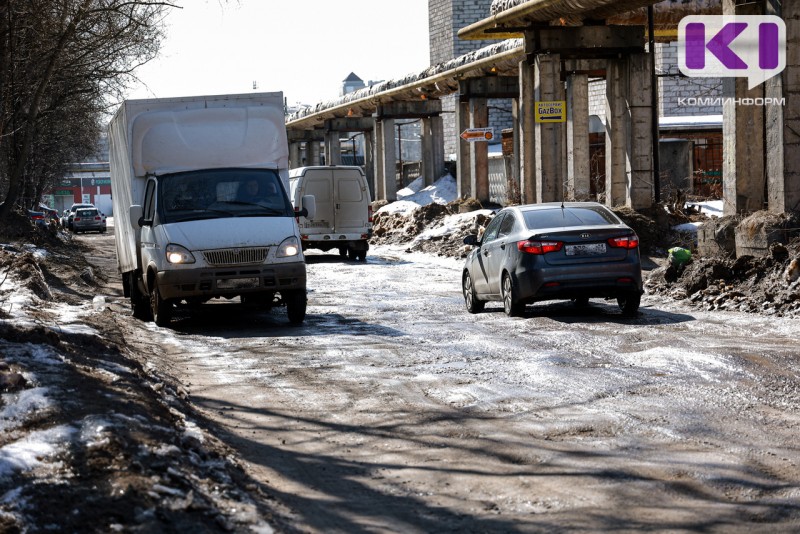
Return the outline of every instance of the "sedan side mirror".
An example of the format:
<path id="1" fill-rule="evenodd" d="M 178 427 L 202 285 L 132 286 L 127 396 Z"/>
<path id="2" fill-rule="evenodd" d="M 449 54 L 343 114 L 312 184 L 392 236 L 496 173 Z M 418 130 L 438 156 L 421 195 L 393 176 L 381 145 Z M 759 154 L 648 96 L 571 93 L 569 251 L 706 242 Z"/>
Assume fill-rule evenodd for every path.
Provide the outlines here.
<path id="1" fill-rule="evenodd" d="M 476 246 L 480 243 L 479 242 L 477 236 L 478 235 L 472 234 L 467 236 L 462 240 L 465 245 Z"/>

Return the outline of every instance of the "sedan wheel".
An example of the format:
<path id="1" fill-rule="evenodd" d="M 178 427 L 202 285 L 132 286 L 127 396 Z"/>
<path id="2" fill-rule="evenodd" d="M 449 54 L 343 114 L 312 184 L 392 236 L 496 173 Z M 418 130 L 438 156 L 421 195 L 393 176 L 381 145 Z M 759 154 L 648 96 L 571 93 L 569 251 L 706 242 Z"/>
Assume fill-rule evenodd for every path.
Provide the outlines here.
<path id="1" fill-rule="evenodd" d="M 617 297 L 617 302 L 620 309 L 621 309 L 624 316 L 632 317 L 637 315 L 638 309 L 640 305 L 641 295 L 637 292 L 631 292 Z"/>
<path id="2" fill-rule="evenodd" d="M 465 271 L 462 282 L 463 294 L 465 301 L 466 307 L 469 313 L 477 313 L 482 311 L 485 306 L 485 302 L 478 299 L 475 293 L 470 274 Z"/>
<path id="3" fill-rule="evenodd" d="M 589 304 L 589 298 L 587 297 L 579 297 L 571 300 L 576 307 L 580 308 L 584 308 L 588 306 Z"/>
<path id="4" fill-rule="evenodd" d="M 519 302 L 516 290 L 509 274 L 506 273 L 503 278 L 502 287 L 502 294 L 505 313 L 510 317 L 516 317 L 522 315 L 525 305 Z"/>

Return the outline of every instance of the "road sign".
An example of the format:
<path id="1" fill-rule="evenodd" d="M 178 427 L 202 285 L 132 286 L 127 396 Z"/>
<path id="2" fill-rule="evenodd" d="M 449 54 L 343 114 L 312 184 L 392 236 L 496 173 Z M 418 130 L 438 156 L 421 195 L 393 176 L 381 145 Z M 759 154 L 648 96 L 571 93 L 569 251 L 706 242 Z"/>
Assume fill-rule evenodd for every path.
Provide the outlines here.
<path id="1" fill-rule="evenodd" d="M 536 123 L 557 123 L 566 122 L 566 101 L 537 101 L 535 107 L 536 111 L 535 120 Z"/>
<path id="2" fill-rule="evenodd" d="M 482 141 L 491 141 L 494 137 L 493 128 L 470 128 L 462 132 L 460 136 L 463 139 L 469 142 Z"/>

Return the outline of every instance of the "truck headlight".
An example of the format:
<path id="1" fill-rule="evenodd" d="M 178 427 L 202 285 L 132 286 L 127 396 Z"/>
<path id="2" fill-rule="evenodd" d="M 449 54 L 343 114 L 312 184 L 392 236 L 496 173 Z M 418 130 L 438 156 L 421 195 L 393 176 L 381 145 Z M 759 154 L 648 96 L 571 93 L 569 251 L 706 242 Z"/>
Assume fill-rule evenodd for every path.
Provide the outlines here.
<path id="1" fill-rule="evenodd" d="M 300 251 L 300 246 L 296 237 L 293 236 L 286 239 L 280 244 L 276 253 L 276 257 L 290 257 L 298 255 Z"/>
<path id="2" fill-rule="evenodd" d="M 173 244 L 169 244 L 166 248 L 166 258 L 169 263 L 176 264 L 190 264 L 195 263 L 195 259 L 191 253 L 184 246 Z"/>

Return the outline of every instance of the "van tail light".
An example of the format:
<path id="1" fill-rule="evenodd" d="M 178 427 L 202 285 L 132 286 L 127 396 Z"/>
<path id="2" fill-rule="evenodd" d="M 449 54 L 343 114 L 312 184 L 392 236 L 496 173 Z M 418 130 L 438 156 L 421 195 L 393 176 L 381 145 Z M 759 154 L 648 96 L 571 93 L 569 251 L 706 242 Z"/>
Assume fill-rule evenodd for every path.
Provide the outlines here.
<path id="1" fill-rule="evenodd" d="M 373 223 L 373 209 L 371 205 L 369 205 L 368 208 L 368 221 L 369 223 Z"/>
<path id="2" fill-rule="evenodd" d="M 630 236 L 625 236 L 613 238 L 608 239 L 608 245 L 614 248 L 634 249 L 639 246 L 639 238 L 635 235 L 628 235 Z"/>
<path id="3" fill-rule="evenodd" d="M 545 241 L 526 240 L 517 242 L 517 247 L 519 251 L 529 254 L 540 255 L 560 251 L 563 246 L 563 242 L 557 241 Z"/>

